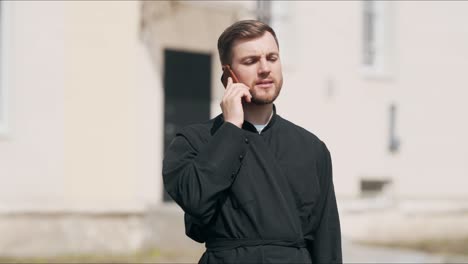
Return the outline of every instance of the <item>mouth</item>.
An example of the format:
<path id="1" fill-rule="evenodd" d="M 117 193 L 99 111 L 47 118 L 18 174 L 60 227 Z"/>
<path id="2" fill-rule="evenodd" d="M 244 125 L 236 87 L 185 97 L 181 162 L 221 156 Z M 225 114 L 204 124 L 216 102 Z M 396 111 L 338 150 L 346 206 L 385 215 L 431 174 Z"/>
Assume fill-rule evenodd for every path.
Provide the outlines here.
<path id="1" fill-rule="evenodd" d="M 256 82 L 255 86 L 261 88 L 267 88 L 271 87 L 274 83 L 273 80 L 269 79 L 264 79 L 266 80 L 261 80 Z"/>

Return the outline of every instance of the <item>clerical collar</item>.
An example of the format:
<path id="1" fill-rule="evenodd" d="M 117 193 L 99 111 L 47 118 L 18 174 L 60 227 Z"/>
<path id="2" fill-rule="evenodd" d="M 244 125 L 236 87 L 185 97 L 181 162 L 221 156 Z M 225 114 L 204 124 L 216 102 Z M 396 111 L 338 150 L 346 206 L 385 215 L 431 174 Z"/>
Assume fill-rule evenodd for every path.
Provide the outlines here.
<path id="1" fill-rule="evenodd" d="M 262 130 L 266 127 L 267 124 L 263 124 L 265 125 L 254 125 L 254 126 L 259 134 L 261 134 Z"/>
<path id="2" fill-rule="evenodd" d="M 214 123 L 211 130 L 211 134 L 214 134 L 224 122 L 224 119 L 222 113 L 215 118 Z M 276 109 L 276 107 L 273 103 L 273 112 L 271 117 L 267 125 L 262 129 L 262 133 L 263 133 L 273 126 L 277 118 Z M 247 121 L 244 121 L 243 126 L 242 124 L 242 129 L 250 131 L 255 133 L 259 133 L 258 132 L 254 125 Z"/>
<path id="3" fill-rule="evenodd" d="M 268 120 L 265 124 L 253 124 L 253 125 L 256 129 L 259 134 L 263 131 L 263 129 L 267 126 L 271 119 L 273 115 L 273 111 L 274 112 L 273 110 Z"/>

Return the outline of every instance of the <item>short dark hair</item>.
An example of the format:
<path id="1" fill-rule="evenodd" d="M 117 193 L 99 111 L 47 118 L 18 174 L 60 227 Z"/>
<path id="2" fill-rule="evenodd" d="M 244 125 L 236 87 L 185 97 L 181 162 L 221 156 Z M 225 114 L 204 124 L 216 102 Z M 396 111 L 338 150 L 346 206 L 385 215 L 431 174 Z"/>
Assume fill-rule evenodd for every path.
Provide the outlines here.
<path id="1" fill-rule="evenodd" d="M 227 28 L 223 32 L 218 39 L 218 49 L 220 60 L 222 65 L 231 64 L 232 56 L 232 46 L 235 41 L 239 39 L 252 39 L 263 36 L 266 32 L 270 32 L 274 38 L 276 43 L 279 49 L 279 44 L 275 33 L 273 29 L 268 25 L 260 21 L 256 20 L 243 20 L 236 22 Z"/>

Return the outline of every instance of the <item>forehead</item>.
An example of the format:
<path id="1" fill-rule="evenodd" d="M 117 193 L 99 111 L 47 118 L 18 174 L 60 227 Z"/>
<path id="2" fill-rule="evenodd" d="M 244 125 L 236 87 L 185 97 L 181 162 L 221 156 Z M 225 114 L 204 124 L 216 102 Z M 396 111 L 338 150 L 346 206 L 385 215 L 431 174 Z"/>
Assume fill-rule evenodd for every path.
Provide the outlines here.
<path id="1" fill-rule="evenodd" d="M 233 59 L 237 58 L 241 58 L 247 56 L 267 54 L 273 52 L 279 53 L 278 47 L 273 36 L 269 32 L 265 32 L 265 34 L 260 37 L 252 39 L 244 39 L 235 41 L 232 47 L 232 57 Z"/>

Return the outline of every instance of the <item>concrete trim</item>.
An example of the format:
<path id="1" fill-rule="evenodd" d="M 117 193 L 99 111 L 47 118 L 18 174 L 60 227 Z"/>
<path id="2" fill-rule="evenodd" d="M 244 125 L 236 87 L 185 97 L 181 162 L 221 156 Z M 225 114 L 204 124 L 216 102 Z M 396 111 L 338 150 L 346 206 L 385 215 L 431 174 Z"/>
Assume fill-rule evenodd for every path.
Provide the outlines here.
<path id="1" fill-rule="evenodd" d="M 12 54 L 12 49 L 13 45 L 10 45 L 11 39 L 11 30 L 12 24 L 11 26 L 13 7 L 12 9 L 13 2 L 7 1 L 1 1 L 0 18 L 0 42 L 1 40 L 0 47 L 1 60 L 0 63 L 0 81 L 1 79 L 0 88 L 0 138 L 9 136 L 9 96 L 8 91 L 11 85 L 9 77 L 12 73 L 10 71 L 12 67 L 7 67 L 8 63 L 12 61 L 10 58 L 10 54 Z"/>

